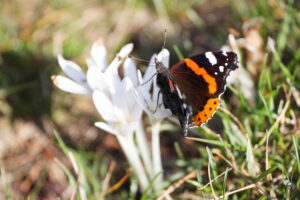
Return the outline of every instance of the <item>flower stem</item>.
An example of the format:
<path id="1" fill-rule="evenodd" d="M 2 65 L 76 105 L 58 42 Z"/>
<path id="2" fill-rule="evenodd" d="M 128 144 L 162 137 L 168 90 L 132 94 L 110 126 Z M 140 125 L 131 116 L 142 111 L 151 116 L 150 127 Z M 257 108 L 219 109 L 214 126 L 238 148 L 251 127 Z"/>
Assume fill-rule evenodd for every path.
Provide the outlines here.
<path id="1" fill-rule="evenodd" d="M 147 187 L 149 183 L 149 181 L 146 175 L 144 168 L 142 164 L 133 140 L 133 134 L 128 134 L 125 136 L 121 135 L 116 137 L 118 140 L 126 156 L 128 161 L 132 167 L 137 177 L 141 187 L 142 191 L 144 191 Z"/>
<path id="2" fill-rule="evenodd" d="M 162 168 L 161 154 L 160 149 L 160 121 L 157 121 L 152 124 L 152 130 L 151 128 L 152 134 L 152 150 L 153 164 L 154 176 L 160 173 L 161 173 L 156 179 L 154 186 L 156 190 L 161 190 L 162 183 L 163 179 Z"/>
<path id="3" fill-rule="evenodd" d="M 152 167 L 152 163 L 149 150 L 148 144 L 147 142 L 145 133 L 142 121 L 141 119 L 140 121 L 137 128 L 136 132 L 136 136 L 138 144 L 138 147 L 142 158 L 146 169 L 148 173 L 149 177 L 154 177 L 154 175 Z"/>

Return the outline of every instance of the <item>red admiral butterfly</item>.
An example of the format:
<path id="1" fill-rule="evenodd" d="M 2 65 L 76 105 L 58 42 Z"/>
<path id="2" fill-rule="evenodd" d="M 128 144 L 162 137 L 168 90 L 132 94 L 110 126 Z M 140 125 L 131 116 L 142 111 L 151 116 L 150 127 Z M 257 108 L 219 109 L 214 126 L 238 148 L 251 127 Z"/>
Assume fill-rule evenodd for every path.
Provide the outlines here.
<path id="1" fill-rule="evenodd" d="M 164 66 L 162 62 L 156 62 L 157 78 L 157 84 L 159 87 L 162 94 L 164 107 L 171 110 L 172 114 L 177 116 L 181 125 L 186 136 L 188 128 L 195 126 L 199 126 L 207 122 L 214 114 L 220 103 L 220 95 L 224 93 L 226 85 L 226 79 L 230 72 L 238 68 L 238 60 L 237 55 L 233 52 L 219 51 L 221 52 L 208 52 L 187 58 L 174 65 L 169 69 Z"/>

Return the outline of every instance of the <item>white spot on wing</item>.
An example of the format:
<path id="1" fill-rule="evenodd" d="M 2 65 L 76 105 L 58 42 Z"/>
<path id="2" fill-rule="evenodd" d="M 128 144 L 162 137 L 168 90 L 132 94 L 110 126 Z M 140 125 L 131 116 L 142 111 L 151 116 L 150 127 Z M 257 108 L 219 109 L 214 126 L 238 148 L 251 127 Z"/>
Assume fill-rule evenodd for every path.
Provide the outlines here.
<path id="1" fill-rule="evenodd" d="M 225 66 L 228 66 L 228 63 L 225 63 Z"/>
<path id="2" fill-rule="evenodd" d="M 225 56 L 227 56 L 227 52 L 225 51 L 224 51 L 221 53 Z"/>
<path id="3" fill-rule="evenodd" d="M 206 52 L 205 55 L 206 57 L 209 61 L 211 65 L 213 65 L 217 64 L 217 60 L 213 53 L 211 52 Z"/>
<path id="4" fill-rule="evenodd" d="M 220 72 L 224 72 L 224 66 L 219 66 L 219 68 Z"/>
<path id="5" fill-rule="evenodd" d="M 218 75 L 218 73 L 216 72 L 213 74 Z"/>

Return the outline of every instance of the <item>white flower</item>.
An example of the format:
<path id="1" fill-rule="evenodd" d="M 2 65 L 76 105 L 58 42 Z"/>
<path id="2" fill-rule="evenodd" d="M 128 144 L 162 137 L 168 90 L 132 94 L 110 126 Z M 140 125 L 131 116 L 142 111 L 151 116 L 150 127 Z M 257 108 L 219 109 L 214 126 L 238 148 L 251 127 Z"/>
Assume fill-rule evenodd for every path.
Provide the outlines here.
<path id="1" fill-rule="evenodd" d="M 98 122 L 94 125 L 108 132 L 115 134 L 115 135 L 132 134 L 137 127 L 138 123 L 141 118 L 142 113 L 142 109 L 136 101 L 134 95 L 133 91 L 134 85 L 129 77 L 125 77 L 120 83 L 121 84 L 116 83 L 114 84 L 115 88 L 114 87 L 115 91 L 111 91 L 111 93 L 104 92 L 97 89 L 93 94 L 93 100 L 96 107 L 98 111 L 104 120 L 106 122 Z"/>
<path id="2" fill-rule="evenodd" d="M 140 86 L 136 88 L 135 93 L 136 98 L 138 102 L 144 110 L 148 115 L 151 120 L 152 145 L 153 176 L 159 175 L 154 182 L 154 187 L 157 191 L 161 189 L 163 178 L 163 173 L 162 165 L 160 147 L 160 125 L 162 120 L 172 114 L 169 109 L 165 109 L 162 103 L 162 94 L 160 94 L 160 90 L 156 82 L 157 77 L 155 64 L 155 58 L 159 62 L 163 62 L 164 66 L 169 67 L 169 52 L 167 49 L 163 49 L 158 55 L 154 54 L 151 59 L 148 67 L 143 77 L 142 76 L 140 71 L 138 71 L 139 83 Z"/>
<path id="3" fill-rule="evenodd" d="M 86 75 L 76 63 L 66 60 L 60 55 L 58 55 L 58 60 L 61 67 L 65 73 L 69 78 L 62 76 L 53 76 L 52 78 L 56 86 L 65 91 L 78 94 L 85 94 L 92 95 L 94 104 L 104 121 L 95 123 L 96 126 L 106 131 L 115 135 L 119 142 L 129 162 L 137 175 L 139 182 L 144 191 L 149 183 L 149 181 L 140 158 L 139 152 L 136 147 L 133 134 L 140 126 L 142 114 L 142 108 L 137 102 L 134 93 L 134 88 L 138 83 L 138 78 L 136 66 L 128 56 L 133 48 L 132 44 L 125 45 L 120 51 L 108 67 L 106 61 L 107 51 L 102 43 L 96 42 L 93 46 L 91 52 L 91 57 L 87 59 L 88 69 Z M 140 143 L 139 147 L 143 147 L 142 156 L 144 161 L 148 166 L 151 170 L 151 160 L 146 148 L 147 142 L 141 140 L 146 137 L 140 134 L 137 137 L 138 143 Z M 124 78 L 120 77 L 118 70 L 122 63 L 124 68 Z"/>
<path id="4" fill-rule="evenodd" d="M 133 44 L 128 44 L 123 47 L 109 66 L 107 66 L 107 53 L 104 46 L 100 41 L 93 44 L 91 52 L 91 57 L 87 59 L 88 69 L 86 75 L 77 64 L 71 61 L 64 59 L 62 55 L 58 55 L 58 62 L 65 73 L 69 78 L 62 76 L 55 76 L 53 80 L 56 86 L 65 91 L 78 94 L 85 94 L 92 95 L 96 107 L 105 122 L 97 122 L 95 125 L 106 131 L 115 134 L 133 133 L 137 123 L 141 119 L 142 109 L 136 102 L 133 90 L 134 86 L 138 84 L 137 70 L 135 65 L 130 58 L 126 58 L 133 48 Z M 123 62 L 124 64 L 124 79 L 122 80 L 118 73 L 118 69 Z"/>
<path id="5" fill-rule="evenodd" d="M 86 75 L 79 66 L 75 63 L 71 61 L 64 59 L 62 55 L 58 55 L 58 61 L 60 66 L 64 72 L 68 77 L 57 75 L 59 76 L 52 76 L 52 80 L 57 87 L 67 92 L 78 94 L 83 94 L 92 95 L 93 91 L 98 90 L 109 90 L 114 87 L 110 83 L 110 78 L 107 83 L 106 78 L 111 75 L 114 76 L 117 74 L 117 69 L 132 50 L 133 48 L 133 44 L 128 44 L 123 47 L 109 66 L 107 66 L 107 54 L 106 50 L 104 46 L 101 42 L 95 42 L 92 47 L 91 53 L 91 57 L 87 59 L 88 69 Z M 122 80 L 116 80 L 120 82 Z"/>
<path id="6" fill-rule="evenodd" d="M 150 63 L 143 77 L 142 76 L 140 71 L 138 71 L 139 82 L 140 86 L 135 90 L 135 94 L 138 102 L 151 119 L 155 121 L 160 121 L 165 118 L 171 115 L 172 114 L 170 110 L 169 109 L 165 109 L 162 103 L 162 94 L 159 94 L 159 89 L 156 82 L 156 77 L 155 58 L 156 58 L 158 62 L 163 62 L 164 66 L 169 67 L 169 57 L 170 55 L 168 50 L 167 49 L 163 49 L 158 55 L 154 54 L 151 59 Z"/>
<path id="7" fill-rule="evenodd" d="M 102 75 L 105 83 L 105 88 L 98 88 L 98 84 L 95 84 L 96 88 L 93 93 L 93 101 L 97 109 L 104 121 L 95 123 L 96 126 L 106 131 L 115 135 L 121 146 L 129 162 L 137 175 L 140 185 L 144 191 L 148 185 L 149 181 L 146 172 L 139 156 L 143 157 L 144 163 L 151 164 L 149 153 L 145 153 L 140 155 L 137 147 L 141 147 L 144 149 L 139 151 L 142 152 L 148 151 L 146 141 L 142 141 L 140 140 L 146 137 L 141 135 L 141 132 L 137 133 L 138 146 L 136 145 L 133 137 L 135 132 L 137 131 L 142 119 L 142 108 L 136 101 L 134 94 L 134 87 L 138 85 L 137 71 L 136 67 L 130 58 L 126 58 L 124 62 L 124 78 L 122 79 L 118 73 L 118 69 L 120 65 L 120 57 L 127 57 L 128 53 L 121 51 Z M 96 67 L 96 62 L 93 63 Z M 151 168 L 151 165 L 146 167 Z M 90 76 L 94 75 L 92 72 Z"/>

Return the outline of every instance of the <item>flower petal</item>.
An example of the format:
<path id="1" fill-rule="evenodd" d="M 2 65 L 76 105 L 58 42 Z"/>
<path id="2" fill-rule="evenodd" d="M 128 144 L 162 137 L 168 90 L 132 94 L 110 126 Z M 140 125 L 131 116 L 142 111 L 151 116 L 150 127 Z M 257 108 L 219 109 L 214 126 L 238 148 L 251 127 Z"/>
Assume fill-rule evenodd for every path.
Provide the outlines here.
<path id="1" fill-rule="evenodd" d="M 93 101 L 95 105 L 97 110 L 104 120 L 108 122 L 112 122 L 116 120 L 116 118 L 114 110 L 114 106 L 108 97 L 101 91 L 96 90 L 93 94 Z"/>
<path id="2" fill-rule="evenodd" d="M 119 74 L 118 73 L 118 69 L 121 63 L 127 58 L 128 54 L 132 51 L 133 47 L 133 44 L 131 43 L 126 45 L 125 45 L 116 56 L 115 58 L 106 70 L 105 73 L 115 75 Z"/>
<path id="3" fill-rule="evenodd" d="M 161 62 L 167 67 L 169 67 L 169 60 L 170 54 L 168 50 L 167 49 L 163 49 L 157 56 L 157 60 Z"/>
<path id="4" fill-rule="evenodd" d="M 149 116 L 151 115 L 151 111 L 148 109 L 148 105 L 145 100 L 145 97 L 141 94 L 143 93 L 138 90 L 139 89 L 134 89 L 134 95 L 136 99 L 137 102 L 141 107 Z"/>
<path id="5" fill-rule="evenodd" d="M 124 73 L 125 77 L 129 77 L 133 84 L 136 85 L 138 84 L 137 70 L 136 66 L 132 60 L 133 59 L 127 58 L 124 63 Z"/>
<path id="6" fill-rule="evenodd" d="M 72 79 L 78 83 L 84 85 L 85 87 L 89 86 L 87 84 L 86 76 L 85 74 L 79 66 L 75 63 L 71 61 L 64 59 L 62 55 L 59 54 L 58 56 L 58 60 L 59 64 L 60 65 L 62 69 L 65 73 L 67 75 Z"/>
<path id="7" fill-rule="evenodd" d="M 156 54 L 155 54 L 151 57 L 149 65 L 143 77 L 142 86 L 144 89 L 149 91 L 151 88 L 152 82 L 155 81 L 156 81 L 156 73 L 155 62 Z"/>
<path id="8" fill-rule="evenodd" d="M 91 59 L 95 62 L 96 66 L 101 70 L 99 71 L 104 71 L 104 70 L 107 66 L 107 52 L 105 47 L 101 41 L 96 41 L 92 46 L 91 55 Z"/>
<path id="9" fill-rule="evenodd" d="M 137 101 L 134 92 L 135 92 L 133 84 L 131 80 L 127 77 L 125 77 L 123 81 L 124 81 L 125 88 L 127 97 L 126 99 L 127 99 L 128 112 L 129 116 L 127 116 L 133 120 L 133 121 L 137 121 L 140 120 L 142 112 L 142 108 Z"/>
<path id="10" fill-rule="evenodd" d="M 143 79 L 142 74 L 140 70 L 137 70 L 138 82 L 139 86 L 140 85 L 143 83 Z"/>
<path id="11" fill-rule="evenodd" d="M 107 123 L 101 122 L 96 122 L 95 125 L 96 126 L 108 132 L 118 136 L 124 136 L 128 134 L 130 134 L 135 130 L 137 126 L 137 122 L 129 123 L 125 124 L 111 125 Z"/>
<path id="12" fill-rule="evenodd" d="M 108 87 L 106 83 L 106 79 L 104 73 L 102 73 L 98 67 L 94 66 L 93 66 L 89 68 L 87 72 L 87 81 L 90 86 L 92 90 L 99 90 L 103 91 L 107 89 L 108 89 Z"/>
<path id="13" fill-rule="evenodd" d="M 123 135 L 125 135 L 132 134 L 137 127 L 138 126 L 138 122 L 136 120 L 135 122 L 123 124 L 119 124 L 117 128 L 118 128 L 119 132 Z"/>
<path id="14" fill-rule="evenodd" d="M 132 106 L 134 98 L 132 99 L 130 96 L 129 92 L 130 88 L 133 88 L 133 85 L 131 81 L 128 77 L 126 77 L 122 80 L 121 84 L 116 84 L 115 91 L 117 92 L 113 95 L 111 95 L 113 104 L 114 104 L 116 109 L 117 107 L 123 114 L 122 116 L 125 117 L 122 121 L 126 121 L 126 118 L 125 115 L 127 115 L 130 113 L 130 109 L 128 109 Z M 123 118 L 120 115 L 120 117 L 119 119 Z"/>
<path id="15" fill-rule="evenodd" d="M 59 76 L 60 75 L 56 76 L 52 76 L 53 83 L 59 88 L 64 91 L 77 94 L 82 94 L 91 95 L 91 90 L 88 88 L 86 88 L 72 80 L 63 76 Z"/>
<path id="16" fill-rule="evenodd" d="M 140 86 L 136 88 L 139 95 L 140 96 L 141 96 L 147 105 L 147 108 L 150 110 L 155 109 L 153 108 L 154 106 L 154 102 L 152 102 L 152 96 L 153 94 L 149 91 L 151 90 L 146 90 L 144 86 L 145 85 L 141 86 Z"/>
<path id="17" fill-rule="evenodd" d="M 158 120 L 158 119 L 161 120 L 172 115 L 172 112 L 168 109 L 162 108 L 164 109 L 158 109 L 156 112 L 152 113 L 152 117 Z"/>
<path id="18" fill-rule="evenodd" d="M 150 79 L 153 75 L 154 74 L 156 73 L 155 63 L 155 59 L 157 56 L 155 53 L 151 58 L 149 62 L 149 66 L 148 66 L 146 71 L 143 77 L 144 79 L 144 81 L 146 81 Z"/>
<path id="19" fill-rule="evenodd" d="M 131 43 L 127 44 L 123 47 L 121 49 L 117 55 L 117 57 L 120 57 L 125 58 L 130 54 L 133 49 L 133 45 L 134 44 Z"/>
<path id="20" fill-rule="evenodd" d="M 116 129 L 112 126 L 106 123 L 102 122 L 96 122 L 95 125 L 96 126 L 105 131 L 112 134 L 117 135 L 121 135 L 121 132 L 120 134 L 119 130 Z"/>
<path id="21" fill-rule="evenodd" d="M 125 90 L 128 91 L 132 89 L 133 87 L 134 89 L 134 86 L 132 81 L 133 80 L 129 78 L 131 77 L 125 77 L 122 81 L 122 83 L 124 87 Z"/>

